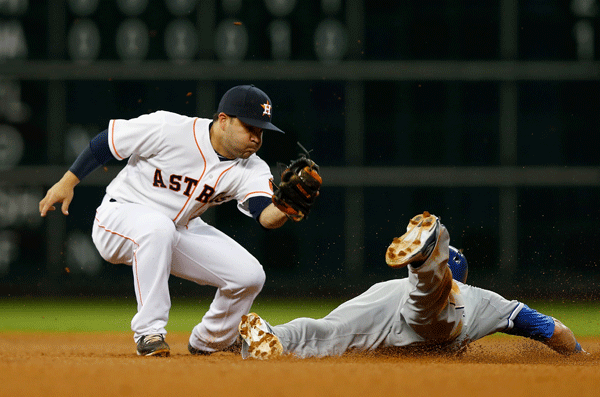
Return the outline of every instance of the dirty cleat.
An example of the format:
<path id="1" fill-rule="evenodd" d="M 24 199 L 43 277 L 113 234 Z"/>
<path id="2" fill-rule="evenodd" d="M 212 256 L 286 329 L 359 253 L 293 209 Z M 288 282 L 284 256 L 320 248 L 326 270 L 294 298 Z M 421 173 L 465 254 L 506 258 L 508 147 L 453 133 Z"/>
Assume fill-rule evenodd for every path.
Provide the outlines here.
<path id="1" fill-rule="evenodd" d="M 164 335 L 160 334 L 153 334 L 149 335 L 145 335 L 140 338 L 137 343 L 137 354 L 141 356 L 162 356 L 166 357 L 170 356 L 170 348 L 168 344 L 164 341 Z"/>
<path id="2" fill-rule="evenodd" d="M 211 352 L 205 351 L 194 347 L 189 343 L 188 344 L 188 351 L 193 355 L 210 355 L 213 353 Z"/>
<path id="3" fill-rule="evenodd" d="M 236 353 L 240 352 L 242 345 L 242 338 L 238 335 L 234 343 L 224 349 L 211 352 L 199 349 L 194 347 L 188 341 L 188 351 L 193 355 L 210 355 L 214 353 L 221 352 Z"/>
<path id="4" fill-rule="evenodd" d="M 386 251 L 386 262 L 390 267 L 397 268 L 403 267 L 411 263 L 414 268 L 418 267 L 425 262 L 435 247 L 439 233 L 440 225 L 439 219 L 435 216 L 426 211 L 424 213 L 416 216 L 411 219 L 407 227 L 407 232 L 399 238 L 395 238 Z"/>
<path id="5" fill-rule="evenodd" d="M 264 360 L 280 356 L 283 352 L 283 348 L 277 336 L 273 334 L 268 324 L 255 313 L 251 313 L 243 316 L 239 326 L 239 332 L 243 340 L 242 347 L 242 358 L 252 358 Z"/>

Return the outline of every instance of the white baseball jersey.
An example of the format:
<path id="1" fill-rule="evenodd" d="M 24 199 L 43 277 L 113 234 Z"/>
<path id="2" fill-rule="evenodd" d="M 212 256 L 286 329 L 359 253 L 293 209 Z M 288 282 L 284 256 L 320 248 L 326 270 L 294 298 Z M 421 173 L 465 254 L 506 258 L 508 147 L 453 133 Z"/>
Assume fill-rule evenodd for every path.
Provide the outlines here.
<path id="1" fill-rule="evenodd" d="M 198 217 L 210 207 L 234 199 L 238 202 L 238 209 L 247 216 L 251 216 L 247 206 L 247 198 L 258 196 L 272 197 L 270 182 L 272 175 L 267 164 L 255 154 L 246 159 L 236 159 L 228 161 L 220 161 L 210 142 L 209 126 L 212 120 L 185 116 L 165 111 L 158 111 L 129 120 L 116 119 L 110 121 L 108 131 L 109 147 L 114 157 L 121 160 L 129 157 L 128 164 L 109 185 L 106 190 L 108 195 L 120 202 L 146 205 L 165 214 L 178 226 L 185 226 L 193 219 Z"/>
<path id="2" fill-rule="evenodd" d="M 203 222 L 199 217 L 208 207 L 235 199 L 241 212 L 249 216 L 248 199 L 260 196 L 271 197 L 270 180 L 272 176 L 266 163 L 254 154 L 247 159 L 220 160 L 210 141 L 210 119 L 194 118 L 164 111 L 160 111 L 128 120 L 110 120 L 108 132 L 109 147 L 114 157 L 121 160 L 129 157 L 128 164 L 107 187 L 105 198 L 97 210 L 91 236 L 101 256 L 110 263 L 123 263 L 132 267 L 138 311 L 130 323 L 136 341 L 144 335 L 165 334 L 170 309 L 169 274 L 203 285 L 217 286 L 217 291 L 209 309 L 192 331 L 189 342 L 194 348 L 209 352 L 226 348 L 236 340 L 238 320 L 247 313 L 265 281 L 265 273 L 259 262 L 241 245 L 214 227 Z"/>

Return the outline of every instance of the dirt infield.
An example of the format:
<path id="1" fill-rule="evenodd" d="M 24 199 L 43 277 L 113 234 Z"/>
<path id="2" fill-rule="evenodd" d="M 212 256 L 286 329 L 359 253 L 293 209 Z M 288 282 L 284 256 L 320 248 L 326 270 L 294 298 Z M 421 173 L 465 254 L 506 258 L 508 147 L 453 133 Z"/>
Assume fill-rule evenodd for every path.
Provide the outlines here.
<path id="1" fill-rule="evenodd" d="M 188 334 L 170 334 L 166 337 L 172 348 L 171 358 L 137 357 L 131 334 L 0 333 L 0 396 L 162 396 L 334 396 L 423 396 L 450 395 L 473 396 L 600 396 L 600 338 L 581 340 L 582 345 L 590 352 L 591 356 L 563 358 L 540 344 L 514 337 L 488 338 L 472 345 L 462 357 L 402 356 L 395 354 L 352 354 L 341 357 L 302 360 L 286 357 L 270 361 L 244 361 L 238 354 L 222 353 L 206 357 L 191 356 L 186 350 Z"/>

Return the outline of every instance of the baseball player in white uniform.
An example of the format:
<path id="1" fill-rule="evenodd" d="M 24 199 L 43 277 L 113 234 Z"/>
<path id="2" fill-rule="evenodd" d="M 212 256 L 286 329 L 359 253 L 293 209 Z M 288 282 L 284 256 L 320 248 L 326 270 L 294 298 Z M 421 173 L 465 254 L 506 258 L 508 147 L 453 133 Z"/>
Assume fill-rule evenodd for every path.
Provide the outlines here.
<path id="1" fill-rule="evenodd" d="M 496 332 L 501 332 L 528 337 L 541 342 L 563 355 L 585 353 L 569 328 L 556 319 L 542 314 L 515 300 L 507 300 L 493 292 L 464 284 L 466 277 L 466 260 L 460 252 L 449 245 L 449 233 L 436 216 L 426 213 L 412 218 L 404 235 L 393 240 L 386 253 L 386 261 L 390 267 L 409 267 L 408 278 L 396 279 L 376 284 L 359 296 L 344 303 L 322 319 L 299 318 L 285 324 L 272 326 L 254 312 L 243 317 L 238 328 L 243 339 L 242 358 L 266 359 L 285 354 L 290 354 L 301 358 L 340 355 L 350 350 L 368 351 L 380 348 L 394 348 L 412 351 L 419 349 L 429 351 L 455 353 L 463 351 L 469 343 Z M 461 275 L 462 282 L 452 278 L 457 265 Z"/>
<path id="2" fill-rule="evenodd" d="M 271 123 L 273 105 L 269 97 L 253 85 L 235 86 L 224 94 L 213 120 L 159 111 L 128 120 L 115 119 L 110 121 L 107 129 L 94 138 L 63 178 L 50 189 L 40 203 L 40 214 L 45 217 L 56 202 L 62 202 L 62 212 L 67 216 L 75 185 L 93 170 L 111 159 L 128 160 L 127 164 L 106 189 L 106 194 L 96 212 L 92 233 L 93 240 L 101 256 L 110 263 L 123 263 L 132 267 L 137 310 L 131 324 L 139 355 L 169 356 L 170 349 L 164 338 L 171 304 L 168 283 L 170 274 L 201 284 L 218 287 L 209 309 L 191 332 L 188 348 L 191 354 L 206 354 L 230 348 L 237 339 L 237 326 L 242 315 L 247 313 L 265 281 L 265 274 L 261 265 L 248 251 L 231 238 L 203 221 L 200 216 L 210 207 L 235 199 L 241 213 L 253 217 L 265 228 L 271 229 L 281 227 L 289 217 L 272 203 L 272 177 L 269 166 L 255 154 L 261 146 L 263 130 L 282 131 Z"/>

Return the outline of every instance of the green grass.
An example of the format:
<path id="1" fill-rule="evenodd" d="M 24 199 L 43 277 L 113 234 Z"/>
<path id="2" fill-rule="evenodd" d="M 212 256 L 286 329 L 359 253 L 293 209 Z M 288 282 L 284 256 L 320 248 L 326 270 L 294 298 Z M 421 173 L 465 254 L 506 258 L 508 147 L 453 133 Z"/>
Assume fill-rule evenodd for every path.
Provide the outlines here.
<path id="1" fill-rule="evenodd" d="M 130 321 L 136 311 L 135 299 L 60 299 L 46 300 L 31 298 L 1 298 L 0 303 L 0 332 L 36 332 L 40 331 L 53 332 L 130 332 Z M 600 302 L 574 302 L 568 303 L 525 301 L 529 306 L 543 313 L 556 317 L 572 329 L 578 337 L 592 336 L 600 336 Z M 324 316 L 342 302 L 338 300 L 283 300 L 268 298 L 258 298 L 251 309 L 275 325 L 283 323 L 298 317 L 306 317 L 319 318 Z M 211 302 L 208 298 L 201 301 L 185 299 L 173 299 L 167 331 L 172 332 L 189 332 L 200 320 Z"/>
<path id="2" fill-rule="evenodd" d="M 5 298 L 0 300 L 0 331 L 10 331 L 33 332 L 38 331 L 73 332 L 108 331 L 128 331 L 131 318 L 136 312 L 135 300 L 99 300 L 95 299 L 85 300 L 73 299 L 47 300 L 28 298 Z"/>
<path id="3" fill-rule="evenodd" d="M 136 303 L 134 299 L 46 299 L 24 298 L 0 298 L 0 332 L 12 331 L 23 332 L 47 331 L 52 332 L 115 332 L 130 331 L 130 322 L 136 311 Z M 280 324 L 301 316 L 322 317 L 338 305 L 339 301 L 289 301 L 264 299 L 255 301 L 252 309 L 274 324 Z M 208 309 L 210 303 L 210 299 L 196 300 L 173 299 L 167 330 L 171 332 L 189 331 L 197 324 Z"/>

